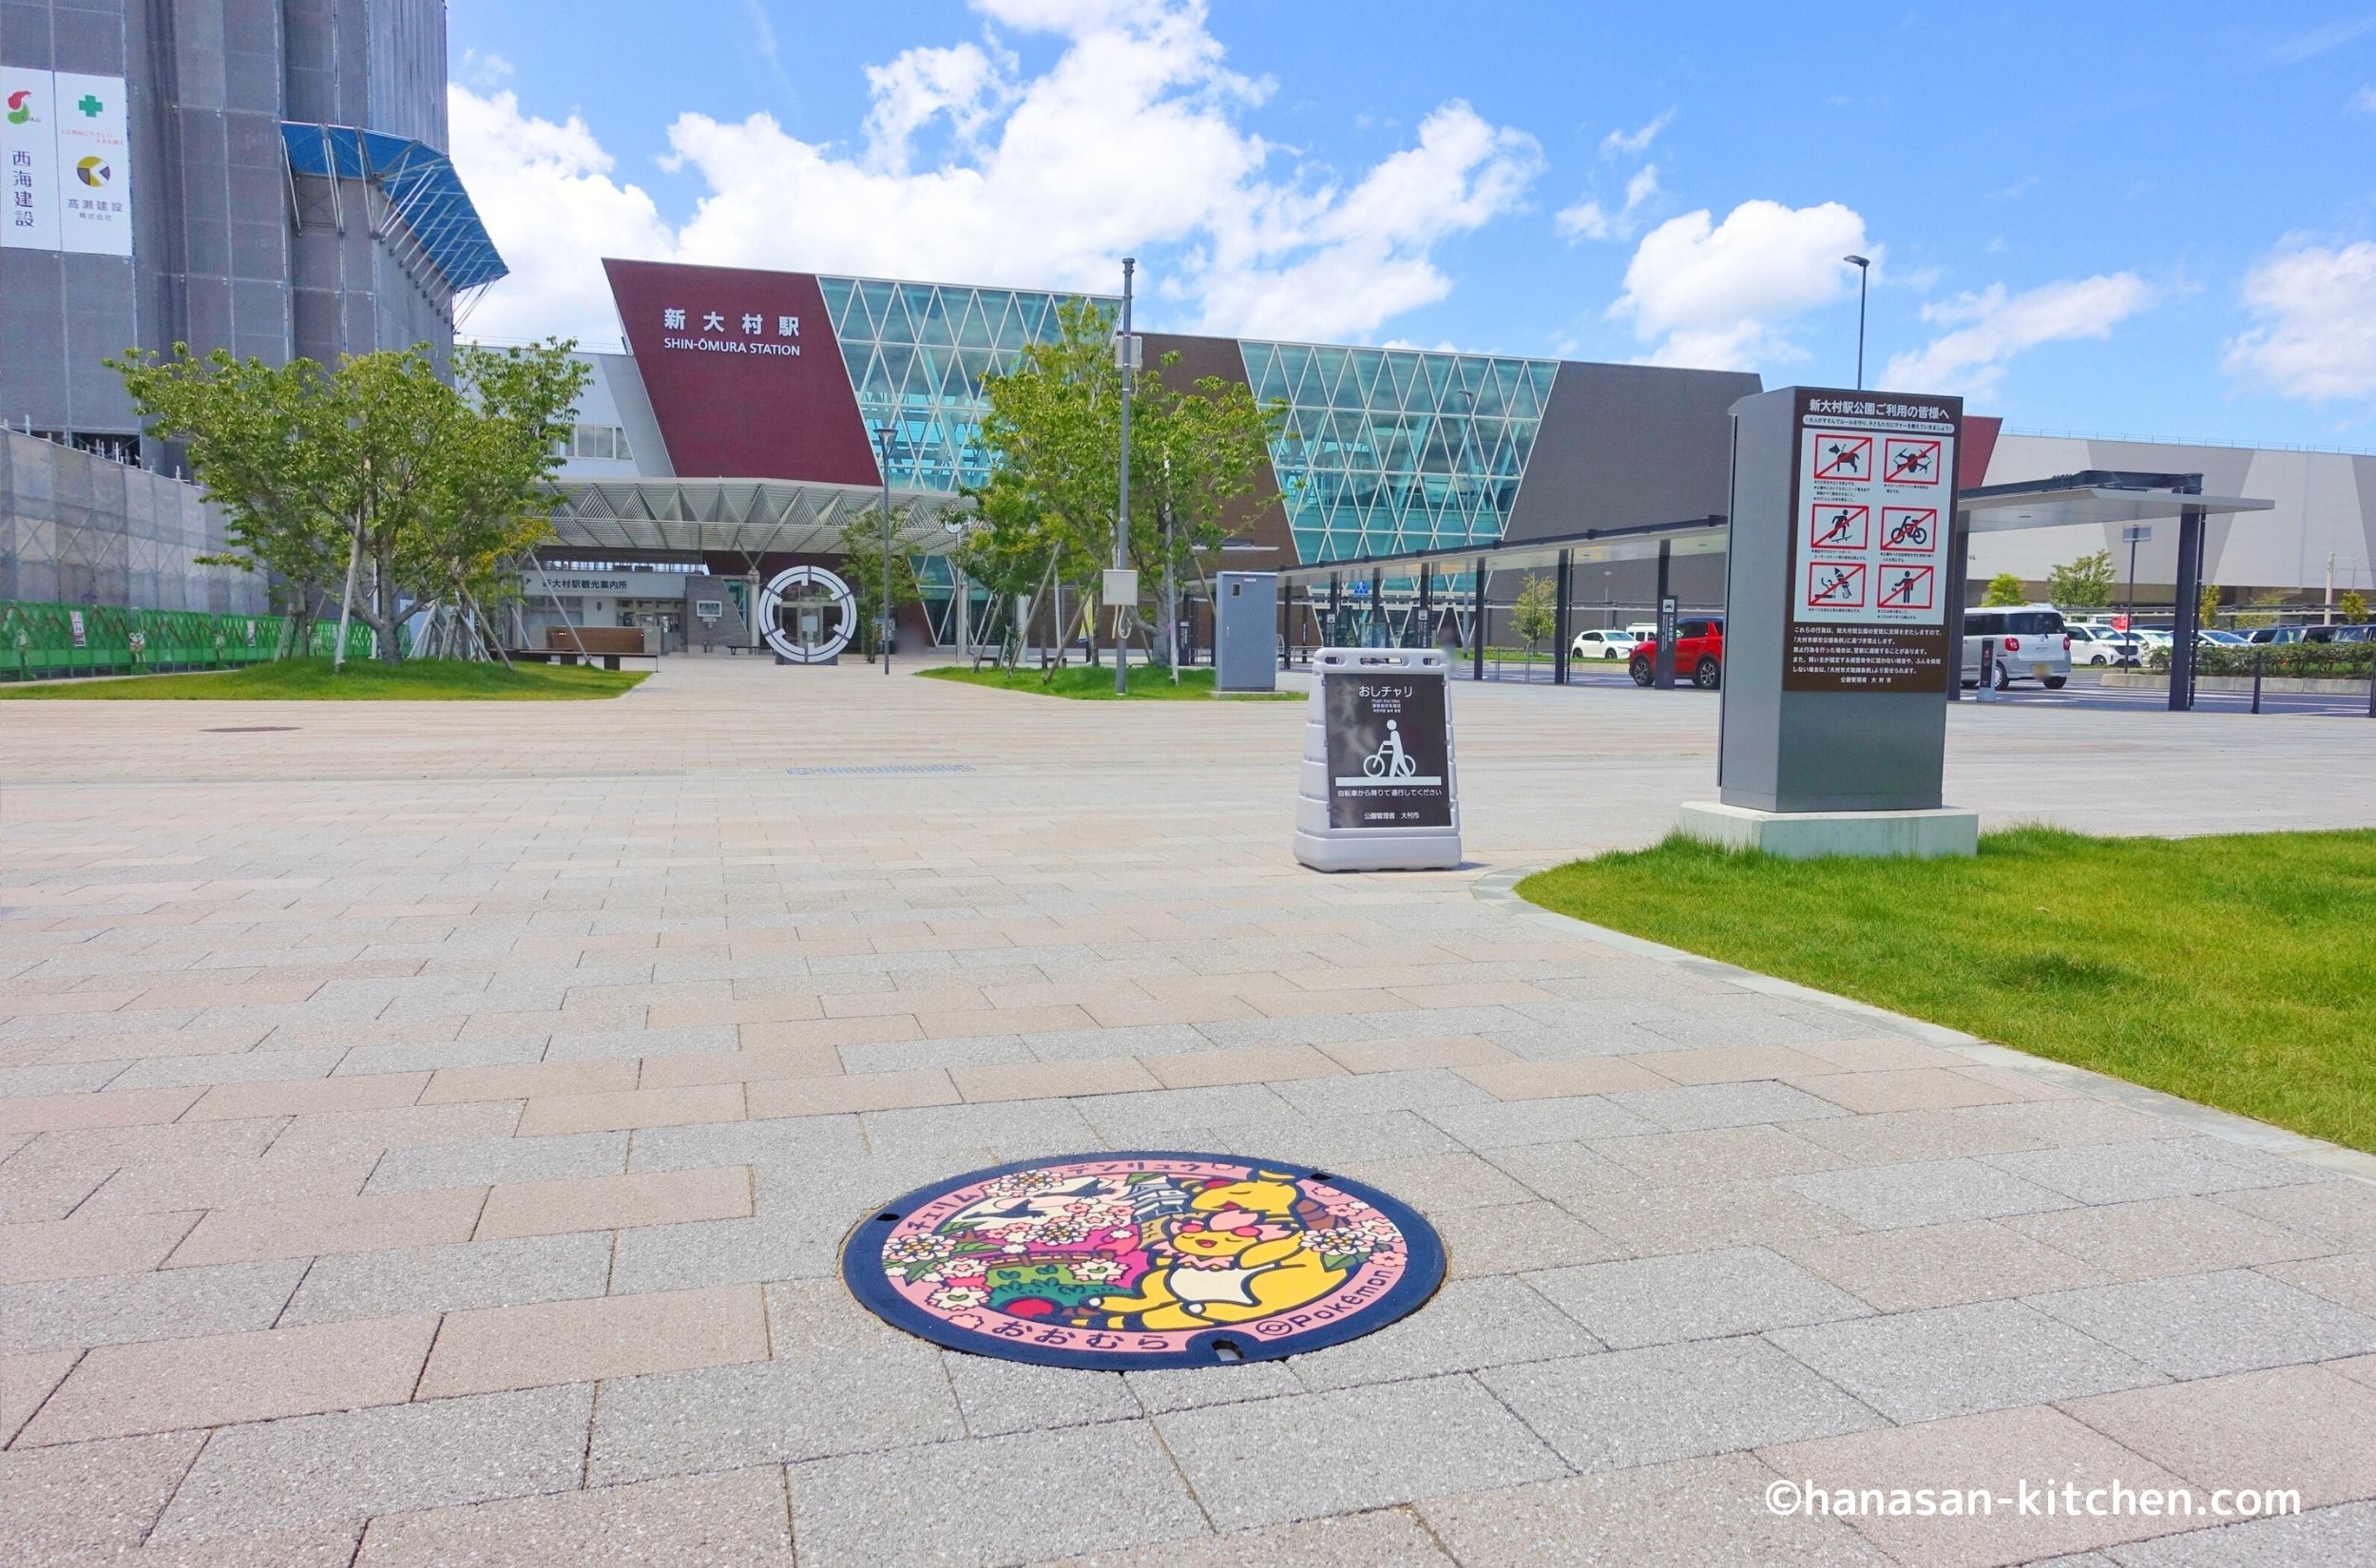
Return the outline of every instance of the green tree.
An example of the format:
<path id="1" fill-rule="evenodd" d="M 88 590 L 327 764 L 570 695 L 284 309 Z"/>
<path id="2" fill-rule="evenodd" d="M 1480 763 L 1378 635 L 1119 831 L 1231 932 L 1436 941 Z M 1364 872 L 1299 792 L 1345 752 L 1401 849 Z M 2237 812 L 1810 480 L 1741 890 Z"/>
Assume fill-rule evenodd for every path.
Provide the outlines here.
<path id="1" fill-rule="evenodd" d="M 1539 573 L 1530 573 L 1524 578 L 1512 604 L 1512 627 L 1526 644 L 1530 663 L 1538 643 L 1555 632 L 1557 612 L 1556 585 L 1553 579 Z"/>
<path id="2" fill-rule="evenodd" d="M 2065 564 L 2050 568 L 2048 598 L 2058 605 L 2079 608 L 2099 608 L 2111 604 L 2115 575 L 2111 553 L 2108 549 L 2099 549 Z"/>
<path id="3" fill-rule="evenodd" d="M 2027 595 L 2022 581 L 2011 572 L 2001 572 L 1992 577 L 1987 583 L 1983 602 L 1988 606 L 2013 606 L 2027 603 Z"/>
<path id="4" fill-rule="evenodd" d="M 862 656 L 872 660 L 881 652 L 875 627 L 885 613 L 884 513 L 879 504 L 870 510 L 856 515 L 841 528 L 840 538 L 843 559 L 836 570 L 852 589 L 859 621 L 859 638 Z M 894 543 L 890 554 L 890 600 L 892 609 L 920 602 L 922 596 L 910 558 L 896 543 L 897 511 L 894 507 Z"/>
<path id="5" fill-rule="evenodd" d="M 223 559 L 283 577 L 296 614 L 312 614 L 337 582 L 340 599 L 374 629 L 382 660 L 400 661 L 399 623 L 422 603 L 481 622 L 502 564 L 546 537 L 558 437 L 588 376 L 563 340 L 510 351 L 461 350 L 454 358 L 459 387 L 443 379 L 423 347 L 342 357 L 334 371 L 303 358 L 278 369 L 219 352 L 199 359 L 182 344 L 162 358 L 135 349 L 111 361 L 154 432 L 183 445 L 200 484 L 227 508 L 232 546 Z"/>
<path id="6" fill-rule="evenodd" d="M 226 514 L 226 549 L 199 559 L 202 564 L 236 565 L 265 576 L 271 603 L 291 618 L 293 639 L 280 652 L 302 653 L 310 644 L 311 623 L 323 599 L 335 593 L 346 554 L 344 520 L 331 509 L 323 449 L 339 437 L 339 418 L 319 366 L 302 358 L 278 368 L 253 358 L 241 362 L 220 349 L 200 361 L 180 345 L 170 359 L 156 361 L 135 350 L 105 362 L 123 376 L 135 408 L 160 436 L 181 443 L 201 490 Z"/>
<path id="7" fill-rule="evenodd" d="M 983 380 L 986 411 L 980 440 L 991 461 L 990 478 L 968 490 L 977 523 L 957 553 L 960 569 L 995 594 L 1026 596 L 1025 625 L 1060 584 L 1072 604 L 1093 604 L 1102 570 L 1112 564 L 1120 507 L 1121 409 L 1127 373 L 1132 405 L 1132 516 L 1125 556 L 1151 588 L 1168 565 L 1175 573 L 1195 567 L 1198 552 L 1242 529 L 1271 498 L 1256 493 L 1267 478 L 1267 445 L 1285 410 L 1258 405 L 1244 385 L 1211 376 L 1187 386 L 1174 385 L 1178 356 L 1171 354 L 1151 370 L 1126 373 L 1114 362 L 1112 312 L 1084 300 L 1059 303 L 1056 335 L 1024 349 L 1010 368 Z"/>
<path id="8" fill-rule="evenodd" d="M 2206 628 L 2215 625 L 2222 594 L 2220 587 L 2214 583 L 2207 583 L 2202 587 L 2197 605 L 2197 624 Z"/>
<path id="9" fill-rule="evenodd" d="M 2356 589 L 2348 589 L 2341 595 L 2337 603 L 2338 612 L 2344 621 L 2350 623 L 2366 622 L 2369 618 L 2369 606 L 2366 596 Z"/>

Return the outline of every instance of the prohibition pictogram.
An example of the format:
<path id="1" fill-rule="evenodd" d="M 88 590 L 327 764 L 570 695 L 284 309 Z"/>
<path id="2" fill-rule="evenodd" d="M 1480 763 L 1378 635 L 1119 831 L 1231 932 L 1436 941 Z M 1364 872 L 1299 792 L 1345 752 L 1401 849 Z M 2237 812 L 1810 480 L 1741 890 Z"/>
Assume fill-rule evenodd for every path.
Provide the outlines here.
<path id="1" fill-rule="evenodd" d="M 1937 537 L 1937 508 L 1884 507 L 1882 510 L 1881 546 L 1884 551 L 1916 551 L 1927 553 L 1933 549 Z"/>
<path id="2" fill-rule="evenodd" d="M 1853 609 L 1865 607 L 1866 600 L 1867 565 L 1860 562 L 1819 561 L 1809 564 L 1805 600 L 1806 607 L 1811 609 Z"/>
<path id="3" fill-rule="evenodd" d="M 1941 443 L 1938 439 L 1891 438 L 1885 442 L 1883 477 L 1884 483 L 1903 485 L 1937 485 L 1940 481 Z"/>
<path id="4" fill-rule="evenodd" d="M 1815 462 L 1812 475 L 1819 480 L 1844 480 L 1866 481 L 1871 477 L 1871 437 L 1842 433 L 1818 433 L 1815 438 Z"/>
<path id="5" fill-rule="evenodd" d="M 1877 602 L 1877 608 L 1927 610 L 1933 606 L 1934 567 L 1926 565 L 1887 564 L 1882 570 L 1880 593 Z"/>
<path id="6" fill-rule="evenodd" d="M 1817 503 L 1811 509 L 1809 543 L 1811 548 L 1862 550 L 1868 545 L 1869 507 L 1862 505 L 1837 505 Z"/>

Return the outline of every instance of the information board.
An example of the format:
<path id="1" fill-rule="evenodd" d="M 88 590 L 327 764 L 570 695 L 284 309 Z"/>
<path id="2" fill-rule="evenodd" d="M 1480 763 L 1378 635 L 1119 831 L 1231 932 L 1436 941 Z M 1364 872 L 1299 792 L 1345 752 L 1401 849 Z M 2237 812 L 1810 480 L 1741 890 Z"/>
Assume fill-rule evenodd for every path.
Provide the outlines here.
<path id="1" fill-rule="evenodd" d="M 1782 687 L 1786 690 L 1945 693 L 1949 668 L 1945 597 L 1962 401 L 1947 396 L 1915 400 L 1800 388 L 1793 410 L 1798 449 L 1792 488 L 1792 525 Z"/>
<path id="2" fill-rule="evenodd" d="M 1445 681 L 1440 674 L 1331 673 L 1323 676 L 1330 825 L 1335 828 L 1448 828 L 1453 824 Z"/>
<path id="3" fill-rule="evenodd" d="M 4 164 L 7 195 L 0 242 L 8 247 L 125 257 L 132 254 L 130 175 L 125 79 L 10 67 L 0 70 L 0 164 Z"/>

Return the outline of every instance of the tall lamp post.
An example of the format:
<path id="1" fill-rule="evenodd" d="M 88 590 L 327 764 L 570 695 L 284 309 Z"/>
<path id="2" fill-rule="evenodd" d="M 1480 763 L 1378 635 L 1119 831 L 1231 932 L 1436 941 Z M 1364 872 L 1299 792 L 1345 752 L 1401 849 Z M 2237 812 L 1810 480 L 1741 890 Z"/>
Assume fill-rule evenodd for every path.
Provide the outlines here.
<path id="1" fill-rule="evenodd" d="M 882 506 L 884 514 L 882 569 L 877 631 L 881 643 L 883 671 L 888 677 L 891 670 L 891 639 L 892 590 L 891 569 L 892 527 L 890 459 L 892 427 L 887 422 L 874 428 L 878 449 L 878 462 L 883 483 Z"/>
<path id="2" fill-rule="evenodd" d="M 1113 564 L 1118 573 L 1128 569 L 1130 449 L 1130 425 L 1132 403 L 1132 375 L 1136 358 L 1132 326 L 1134 258 L 1124 257 L 1120 332 L 1116 346 L 1117 363 L 1121 373 L 1119 508 Z M 1116 696 L 1127 695 L 1126 607 L 1118 607 L 1115 619 Z"/>
<path id="3" fill-rule="evenodd" d="M 1863 390 L 1865 372 L 1865 352 L 1868 283 L 1870 261 L 1867 257 L 1852 254 L 1842 258 L 1846 263 L 1855 266 L 1859 271 L 1859 316 L 1858 324 L 1855 388 L 1859 391 Z"/>

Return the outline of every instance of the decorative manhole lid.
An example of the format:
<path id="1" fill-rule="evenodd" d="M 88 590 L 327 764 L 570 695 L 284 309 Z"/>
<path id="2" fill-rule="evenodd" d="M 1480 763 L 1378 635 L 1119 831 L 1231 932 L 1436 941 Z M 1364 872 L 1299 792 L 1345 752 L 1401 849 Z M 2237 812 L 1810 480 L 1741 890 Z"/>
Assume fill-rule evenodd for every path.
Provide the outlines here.
<path id="1" fill-rule="evenodd" d="M 1426 1302 L 1444 1278 L 1444 1250 L 1432 1228 L 1408 1206 L 1366 1185 L 1303 1166 L 1209 1154 L 1125 1152 L 1059 1157 L 970 1173 L 923 1187 L 858 1224 L 844 1245 L 843 1276 L 859 1301 L 893 1326 L 954 1349 L 1045 1365 L 1111 1369 L 1193 1366 L 1282 1357 L 1343 1342 L 1389 1325 Z"/>

